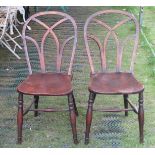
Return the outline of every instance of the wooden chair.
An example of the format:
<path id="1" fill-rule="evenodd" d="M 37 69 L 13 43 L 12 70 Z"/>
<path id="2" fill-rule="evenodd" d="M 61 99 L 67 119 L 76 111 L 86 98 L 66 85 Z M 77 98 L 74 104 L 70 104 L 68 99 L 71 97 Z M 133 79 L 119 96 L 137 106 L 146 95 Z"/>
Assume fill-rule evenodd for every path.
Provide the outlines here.
<path id="1" fill-rule="evenodd" d="M 93 105 L 96 95 L 96 94 L 113 95 L 123 95 L 124 99 L 124 109 L 112 108 L 114 109 L 99 109 L 99 111 L 104 112 L 120 112 L 124 111 L 126 116 L 128 116 L 128 111 L 133 111 L 138 115 L 139 125 L 140 139 L 140 143 L 143 143 L 143 131 L 144 121 L 143 98 L 143 94 L 144 86 L 139 82 L 138 82 L 134 76 L 133 70 L 135 61 L 136 51 L 138 46 L 139 34 L 139 25 L 135 17 L 131 14 L 125 11 L 115 10 L 106 10 L 104 11 L 100 11 L 95 13 L 88 18 L 85 23 L 84 30 L 84 37 L 85 45 L 91 70 L 90 80 L 88 89 L 90 93 L 89 95 L 88 106 L 86 117 L 85 145 L 89 143 L 89 136 L 92 119 L 92 111 L 96 111 L 93 109 Z M 108 71 L 107 60 L 107 45 L 111 35 L 114 39 L 116 47 L 116 53 L 114 66 L 115 66 L 113 71 Z M 133 47 L 131 57 L 130 66 L 129 64 L 130 69 L 127 71 L 122 71 L 122 56 L 124 52 L 124 47 L 127 43 L 127 47 L 129 47 L 128 43 L 130 39 L 133 40 Z M 125 38 L 123 44 L 118 38 L 118 33 L 115 32 L 119 27 L 127 23 L 130 24 L 130 23 L 134 25 L 134 34 L 129 37 Z M 101 71 L 95 71 L 94 60 L 93 62 L 92 56 L 96 52 L 92 53 L 90 46 L 90 41 L 94 41 L 97 45 L 100 51 Z M 100 25 L 101 27 L 106 29 L 105 38 L 102 44 L 99 38 L 94 34 L 90 34 L 90 27 L 91 25 L 95 26 Z M 113 27 L 105 22 L 104 17 L 109 15 L 113 16 L 122 16 L 123 20 L 119 21 L 117 20 Z M 139 94 L 139 107 L 134 106 L 128 98 L 128 94 Z M 110 20 L 114 22 L 115 18 L 105 17 L 110 19 L 107 20 Z M 97 18 L 103 16 L 103 20 Z M 131 107 L 131 109 L 128 108 L 128 103 Z"/>
<path id="2" fill-rule="evenodd" d="M 70 113 L 70 121 L 72 129 L 74 143 L 77 144 L 78 142 L 77 138 L 76 123 L 76 117 L 78 114 L 73 93 L 73 90 L 71 82 L 72 80 L 72 67 L 76 48 L 77 40 L 77 27 L 74 19 L 70 16 L 66 14 L 61 12 L 51 11 L 43 12 L 37 13 L 28 18 L 23 28 L 22 35 L 24 45 L 24 49 L 27 63 L 29 71 L 29 75 L 17 88 L 18 94 L 19 92 L 18 103 L 17 125 L 18 127 L 18 144 L 22 143 L 22 134 L 23 116 L 29 112 L 27 111 L 34 111 L 34 116 L 38 116 L 38 112 L 56 112 L 67 111 L 63 109 L 45 108 L 47 109 L 38 109 L 38 102 L 40 96 L 68 96 L 68 100 L 69 110 L 67 109 Z M 51 39 L 53 39 L 56 44 L 56 72 L 47 72 L 45 65 L 45 53 L 44 46 L 49 33 Z M 56 27 L 64 23 L 65 21 L 71 24 L 73 29 L 72 30 L 73 35 L 66 38 L 61 46 L 55 31 Z M 27 35 L 26 33 L 28 30 L 26 29 L 28 25 L 32 21 L 36 23 L 45 29 L 41 39 L 41 42 L 38 42 L 33 38 Z M 28 41 L 33 43 L 37 50 L 39 58 L 40 66 L 40 72 L 34 73 L 34 69 L 33 72 L 29 55 L 31 51 L 28 50 Z M 61 72 L 62 66 L 62 62 L 63 54 L 65 46 L 70 43 L 72 39 L 73 44 L 71 56 L 69 64 L 68 73 Z M 34 109 L 31 108 L 32 105 L 23 112 L 23 95 L 30 95 L 34 96 L 34 100 L 33 100 L 32 104 L 34 104 Z M 60 19 L 51 26 L 49 26 L 39 19 L 41 16 L 44 20 L 47 16 L 51 16 L 49 18 L 56 18 L 57 15 Z M 37 30 L 37 34 L 42 33 Z M 34 28 L 32 28 L 31 35 Z M 39 48 L 39 43 L 41 44 Z"/>

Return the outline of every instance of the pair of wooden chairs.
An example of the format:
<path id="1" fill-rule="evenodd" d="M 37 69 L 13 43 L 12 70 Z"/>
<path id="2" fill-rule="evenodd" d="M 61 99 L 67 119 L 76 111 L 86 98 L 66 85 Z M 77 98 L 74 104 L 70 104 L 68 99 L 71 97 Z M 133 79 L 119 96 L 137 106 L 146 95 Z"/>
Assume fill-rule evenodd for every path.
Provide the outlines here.
<path id="1" fill-rule="evenodd" d="M 28 65 L 29 73 L 28 77 L 16 88 L 19 94 L 18 101 L 18 112 L 17 116 L 18 134 L 18 144 L 22 143 L 22 136 L 23 116 L 29 111 L 34 111 L 34 116 L 38 116 L 38 111 L 47 112 L 53 112 L 60 111 L 52 108 L 44 109 L 38 109 L 39 96 L 68 96 L 68 101 L 70 117 L 70 121 L 72 129 L 74 143 L 77 144 L 78 143 L 76 126 L 76 118 L 78 115 L 78 113 L 74 97 L 72 85 L 71 83 L 72 79 L 72 69 L 76 47 L 77 41 L 77 26 L 75 20 L 70 16 L 65 13 L 53 11 L 43 12 L 37 13 L 31 16 L 26 22 L 23 28 L 22 35 L 23 40 L 26 59 Z M 143 111 L 143 92 L 144 88 L 142 84 L 136 80 L 133 73 L 133 69 L 135 60 L 136 52 L 138 46 L 139 34 L 139 25 L 135 17 L 129 13 L 124 11 L 116 10 L 106 10 L 104 11 L 100 11 L 90 16 L 86 21 L 84 27 L 84 40 L 89 62 L 91 70 L 90 76 L 90 80 L 88 89 L 90 94 L 89 95 L 88 106 L 86 118 L 85 144 L 89 144 L 89 136 L 92 119 L 93 105 L 96 95 L 96 94 L 113 95 L 122 95 L 124 98 L 124 109 L 103 109 L 99 111 L 106 112 L 119 112 L 124 111 L 126 116 L 128 115 L 128 111 L 133 111 L 138 115 L 139 125 L 140 139 L 140 143 L 143 143 L 144 109 Z M 46 72 L 45 62 L 46 64 L 45 55 L 44 49 L 45 41 L 48 35 L 53 38 L 56 45 L 56 62 L 55 60 L 56 72 Z M 116 44 L 117 50 L 115 58 L 116 59 L 115 68 L 114 72 L 109 72 L 107 68 L 107 50 L 108 40 L 110 40 L 110 36 L 112 36 Z M 59 40 L 55 32 L 56 27 L 66 21 L 70 22 L 73 27 L 73 35 L 68 37 L 60 46 Z M 133 47 L 131 57 L 131 62 L 130 69 L 127 73 L 121 70 L 124 47 L 130 40 L 134 40 Z M 40 45 L 35 39 L 26 35 L 27 27 L 32 21 L 37 23 L 42 26 L 45 30 L 43 35 L 41 39 Z M 127 38 L 123 44 L 119 41 L 116 31 L 119 27 L 125 24 L 130 24 L 128 23 L 133 23 L 136 27 L 131 29 L 135 32 L 131 37 Z M 40 65 L 40 72 L 34 73 L 32 71 L 32 67 L 29 55 L 31 51 L 28 51 L 27 43 L 28 41 L 32 42 L 36 48 L 38 53 L 38 57 Z M 73 41 L 72 51 L 69 66 L 67 73 L 61 72 L 62 66 L 62 62 L 64 49 L 67 44 L 72 41 Z M 90 48 L 89 40 L 93 40 L 98 46 L 100 52 L 99 54 L 101 71 L 95 72 L 95 67 L 93 63 L 93 54 Z M 98 37 L 92 34 L 88 34 L 90 22 L 93 22 L 92 26 L 96 26 L 98 24 L 106 29 L 102 35 L 99 31 L 100 37 L 105 36 L 104 42 L 102 44 Z M 104 21 L 99 20 L 98 17 L 110 15 L 115 18 L 115 15 L 120 15 L 124 18 L 120 22 L 116 21 L 116 25 L 110 26 Z M 24 113 L 23 108 L 23 95 L 30 95 L 34 96 L 33 105 L 34 103 L 34 109 L 28 108 Z M 48 15 L 53 16 L 54 19 L 58 14 L 61 18 L 51 26 L 49 26 L 40 20 L 39 17 L 47 17 Z M 139 94 L 139 106 L 135 107 L 128 98 L 129 94 Z M 128 108 L 128 103 L 131 107 L 131 109 Z M 129 47 L 128 43 L 126 47 Z"/>

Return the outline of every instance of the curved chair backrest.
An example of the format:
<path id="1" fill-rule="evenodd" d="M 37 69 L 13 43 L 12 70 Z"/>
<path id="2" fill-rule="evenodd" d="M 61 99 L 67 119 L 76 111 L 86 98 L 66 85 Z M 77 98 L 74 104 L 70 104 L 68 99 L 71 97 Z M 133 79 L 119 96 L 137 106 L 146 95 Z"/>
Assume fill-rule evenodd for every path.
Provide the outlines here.
<path id="1" fill-rule="evenodd" d="M 23 42 L 24 44 L 24 48 L 27 64 L 28 64 L 29 74 L 32 74 L 32 69 L 27 46 L 27 40 L 31 41 L 35 46 L 37 50 L 39 57 L 41 72 L 43 73 L 46 71 L 45 64 L 44 47 L 45 41 L 48 35 L 50 34 L 51 37 L 54 41 L 56 45 L 56 52 L 57 50 L 56 59 L 56 72 L 58 72 L 58 74 L 61 70 L 61 64 L 62 56 L 64 49 L 65 46 L 69 41 L 74 40 L 73 43 L 73 45 L 71 57 L 68 71 L 68 75 L 71 75 L 72 73 L 72 67 L 75 53 L 77 41 L 77 26 L 75 20 L 70 16 L 65 13 L 54 11 L 47 11 L 45 12 L 40 12 L 35 14 L 28 18 L 24 25 L 22 33 Z M 73 27 L 74 31 L 74 35 L 70 37 L 69 37 L 60 45 L 59 39 L 58 38 L 54 31 L 55 27 L 61 24 L 66 21 L 70 21 Z M 28 25 L 32 21 L 37 23 L 41 26 L 45 29 L 46 29 L 46 31 L 43 35 L 41 39 L 41 44 L 39 47 L 39 44 L 35 39 L 31 37 L 26 35 L 26 29 Z M 46 16 L 50 15 L 54 17 L 54 19 L 57 14 L 58 16 L 62 17 L 62 18 L 51 26 L 49 26 L 37 18 L 40 17 L 48 17 Z"/>
<path id="2" fill-rule="evenodd" d="M 116 72 L 120 72 L 121 71 L 121 67 L 123 48 L 123 44 L 120 44 L 118 37 L 115 31 L 117 28 L 126 23 L 129 21 L 131 21 L 133 22 L 135 26 L 134 43 L 132 54 L 131 62 L 130 67 L 130 72 L 134 73 L 133 72 L 134 62 L 135 61 L 136 51 L 138 46 L 139 34 L 139 24 L 136 19 L 133 15 L 125 11 L 115 10 L 103 10 L 105 11 L 100 11 L 93 14 L 86 20 L 84 28 L 84 39 L 87 53 L 89 62 L 90 64 L 91 72 L 92 74 L 96 72 L 95 71 L 92 59 L 90 52 L 90 48 L 88 43 L 88 39 L 91 39 L 95 41 L 98 46 L 100 51 L 101 67 L 103 72 L 106 72 L 107 70 L 107 66 L 106 53 L 107 55 L 106 49 L 109 38 L 112 35 L 115 41 L 117 50 L 116 65 Z M 105 28 L 108 32 L 105 37 L 103 44 L 102 46 L 102 44 L 98 38 L 94 35 L 90 35 L 88 32 L 88 27 L 92 21 L 100 25 Z M 105 22 L 98 19 L 96 18 L 102 15 L 106 15 L 108 14 L 114 14 L 121 15 L 126 18 L 116 24 L 115 26 L 111 27 Z"/>

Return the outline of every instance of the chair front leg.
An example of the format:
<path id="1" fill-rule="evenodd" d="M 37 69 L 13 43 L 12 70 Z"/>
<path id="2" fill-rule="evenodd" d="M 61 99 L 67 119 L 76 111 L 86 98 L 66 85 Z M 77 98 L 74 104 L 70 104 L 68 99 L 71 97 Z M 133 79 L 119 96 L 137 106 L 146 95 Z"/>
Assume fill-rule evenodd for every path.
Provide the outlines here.
<path id="1" fill-rule="evenodd" d="M 144 132 L 143 134 L 144 130 L 144 115 L 143 100 L 143 92 L 140 92 L 139 95 L 139 106 L 138 115 L 139 125 L 140 139 L 140 143 L 143 143 L 144 141 Z"/>
<path id="2" fill-rule="evenodd" d="M 85 144 L 88 144 L 89 142 L 89 136 L 90 130 L 92 119 L 93 104 L 96 96 L 96 94 L 91 92 L 90 91 L 88 103 L 88 107 L 86 117 L 86 124 L 85 139 Z"/>
<path id="3" fill-rule="evenodd" d="M 72 129 L 73 139 L 75 144 L 78 144 L 77 136 L 76 123 L 76 115 L 73 98 L 73 93 L 72 93 L 68 95 L 68 101 L 69 107 L 70 117 L 70 121 Z"/>
<path id="4" fill-rule="evenodd" d="M 123 95 L 124 99 L 124 108 L 127 109 L 128 109 L 128 103 L 127 98 L 128 100 L 128 94 L 125 94 Z M 128 111 L 125 111 L 125 116 L 128 116 Z"/>
<path id="5" fill-rule="evenodd" d="M 37 109 L 38 109 L 38 106 L 39 96 L 35 95 L 34 98 L 34 108 Z M 38 115 L 38 111 L 34 111 L 34 117 L 37 117 Z"/>
<path id="6" fill-rule="evenodd" d="M 17 132 L 18 136 L 17 139 L 17 143 L 20 144 L 22 143 L 22 133 L 23 119 L 23 94 L 21 93 L 19 93 L 18 100 L 18 111 L 17 118 L 18 134 Z"/>

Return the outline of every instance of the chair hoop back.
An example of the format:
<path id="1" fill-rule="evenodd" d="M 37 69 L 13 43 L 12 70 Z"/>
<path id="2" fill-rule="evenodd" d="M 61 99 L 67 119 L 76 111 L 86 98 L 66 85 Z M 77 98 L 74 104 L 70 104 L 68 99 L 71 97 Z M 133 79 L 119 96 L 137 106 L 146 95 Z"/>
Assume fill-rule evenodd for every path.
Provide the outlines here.
<path id="1" fill-rule="evenodd" d="M 123 49 L 123 45 L 120 44 L 117 34 L 115 32 L 116 29 L 122 25 L 129 21 L 133 21 L 135 28 L 134 45 L 131 58 L 130 71 L 132 73 L 133 73 L 134 63 L 135 61 L 136 51 L 138 47 L 139 33 L 139 24 L 136 19 L 133 15 L 125 11 L 117 10 L 103 10 L 105 11 L 100 11 L 95 13 L 88 17 L 88 18 L 85 23 L 84 28 L 84 38 L 86 50 L 88 57 L 89 62 L 91 70 L 91 73 L 94 74 L 95 72 L 95 71 L 92 59 L 90 52 L 90 48 L 88 43 L 88 39 L 93 39 L 91 40 L 95 41 L 98 46 L 100 51 L 101 63 L 102 71 L 105 72 L 106 72 L 107 68 L 106 52 L 107 43 L 110 36 L 112 35 L 115 41 L 117 50 L 116 67 L 116 72 L 120 72 L 121 68 L 122 56 Z M 88 34 L 88 27 L 91 21 L 92 21 L 100 25 L 105 28 L 108 32 L 105 37 L 103 44 L 103 46 L 101 43 L 99 39 L 94 35 L 92 35 Z M 96 17 L 101 15 L 105 15 L 107 14 L 115 14 L 120 15 L 118 14 L 125 16 L 126 18 L 119 22 L 114 26 L 112 27 L 103 21 L 97 19 Z"/>
<path id="2" fill-rule="evenodd" d="M 44 73 L 46 69 L 45 66 L 44 51 L 44 47 L 45 41 L 49 33 L 52 38 L 53 38 L 56 45 L 57 52 L 56 63 L 56 71 L 59 72 L 60 72 L 61 68 L 61 62 L 62 56 L 64 49 L 65 45 L 71 40 L 74 40 L 73 45 L 72 53 L 71 57 L 68 71 L 68 75 L 71 75 L 73 62 L 74 58 L 77 41 L 77 26 L 75 20 L 69 15 L 68 14 L 56 11 L 47 11 L 43 12 L 40 12 L 35 14 L 28 18 L 23 27 L 22 36 L 23 40 L 24 48 L 27 64 L 28 64 L 29 74 L 32 74 L 32 69 L 29 57 L 27 46 L 27 40 L 31 41 L 35 46 L 37 50 L 39 57 L 41 72 L 43 72 Z M 53 30 L 55 27 L 61 24 L 68 20 L 71 22 L 74 29 L 74 35 L 70 37 L 68 37 L 60 46 L 60 43 L 57 36 Z M 37 23 L 46 29 L 46 31 L 43 35 L 41 39 L 41 44 L 39 47 L 39 45 L 35 39 L 31 37 L 26 35 L 26 30 L 30 21 L 33 21 Z M 48 15 L 58 15 L 62 17 L 64 17 L 58 21 L 51 26 L 50 27 L 40 20 L 36 18 L 42 16 L 46 16 Z"/>

